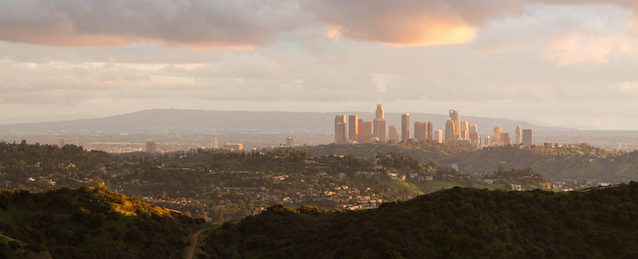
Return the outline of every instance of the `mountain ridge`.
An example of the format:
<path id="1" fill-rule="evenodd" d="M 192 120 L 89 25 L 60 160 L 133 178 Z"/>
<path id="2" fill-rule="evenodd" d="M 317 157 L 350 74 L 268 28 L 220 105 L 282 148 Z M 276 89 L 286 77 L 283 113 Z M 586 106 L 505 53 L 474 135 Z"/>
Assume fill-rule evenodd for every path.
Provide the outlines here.
<path id="1" fill-rule="evenodd" d="M 188 110 L 174 109 L 153 109 L 98 118 L 29 123 L 0 124 L 0 132 L 41 133 L 53 133 L 57 132 L 76 133 L 131 133 L 135 134 L 166 133 L 183 133 L 254 132 L 277 133 L 296 132 L 329 133 L 334 131 L 334 116 L 339 115 L 357 114 L 362 119 L 370 122 L 375 115 L 371 112 L 350 112 L 344 113 L 328 112 L 324 113 L 316 112 L 283 112 L 279 111 L 265 112 L 243 111 Z M 493 127 L 502 126 L 505 132 L 513 132 L 517 125 L 547 134 L 554 134 L 562 132 L 579 131 L 571 128 L 539 126 L 523 121 L 473 116 L 461 116 L 462 121 L 478 124 L 480 133 L 485 134 L 492 132 Z M 443 128 L 448 115 L 419 113 L 411 113 L 411 121 L 434 121 L 434 130 Z M 400 125 L 400 113 L 385 113 L 389 125 Z"/>

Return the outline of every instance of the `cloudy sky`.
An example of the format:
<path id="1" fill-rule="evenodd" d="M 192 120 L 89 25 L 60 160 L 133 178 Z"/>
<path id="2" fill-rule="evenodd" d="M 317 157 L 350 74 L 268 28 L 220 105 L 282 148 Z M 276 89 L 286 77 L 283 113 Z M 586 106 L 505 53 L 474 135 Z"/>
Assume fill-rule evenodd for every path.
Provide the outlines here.
<path id="1" fill-rule="evenodd" d="M 404 112 L 446 114 L 449 104 L 463 115 L 519 119 L 541 124 L 578 126 L 582 128 L 638 130 L 638 0 L 255 0 L 4 0 L 0 9 L 0 123 L 99 117 L 156 108 L 273 111 L 373 111 L 378 103 L 383 103 L 387 112 Z"/>

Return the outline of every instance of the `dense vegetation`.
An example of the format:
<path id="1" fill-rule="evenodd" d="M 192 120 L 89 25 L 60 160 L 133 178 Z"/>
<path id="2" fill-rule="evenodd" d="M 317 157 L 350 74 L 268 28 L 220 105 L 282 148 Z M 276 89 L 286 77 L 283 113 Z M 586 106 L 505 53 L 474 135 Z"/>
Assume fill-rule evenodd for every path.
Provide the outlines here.
<path id="1" fill-rule="evenodd" d="M 337 145 L 307 146 L 295 148 L 305 151 L 314 156 L 327 155 L 353 155 L 359 157 L 370 157 L 379 152 L 384 153 L 395 152 L 410 155 L 422 163 L 427 163 L 431 161 L 448 168 L 451 164 L 458 164 L 460 172 L 472 174 L 495 171 L 500 165 L 504 164 L 509 168 L 533 168 L 547 178 L 555 180 L 566 179 L 588 179 L 600 181 L 621 182 L 638 179 L 638 151 L 628 152 L 612 152 L 585 144 L 560 146 L 556 144 L 534 145 L 530 147 L 511 145 L 496 147 L 491 147 L 475 150 L 468 146 L 455 143 L 449 144 L 430 141 L 412 142 L 394 144 L 377 144 Z"/>
<path id="2" fill-rule="evenodd" d="M 65 185 L 75 187 L 80 186 L 75 179 L 80 179 L 89 178 L 94 179 L 98 182 L 103 183 L 103 181 L 95 168 L 100 165 L 105 165 L 118 160 L 118 156 L 99 151 L 87 151 L 80 147 L 73 145 L 65 145 L 63 148 L 53 145 L 27 144 L 24 140 L 20 143 L 8 143 L 0 140 L 0 179 L 3 182 L 7 181 L 19 189 L 28 189 L 40 191 L 49 189 L 48 183 L 38 181 L 32 181 L 29 187 L 25 186 L 25 179 L 51 176 L 48 178 L 65 176 L 59 179 L 58 186 Z"/>
<path id="3" fill-rule="evenodd" d="M 15 192 L 4 190 L 0 193 L 0 258 L 21 258 L 35 254 L 46 255 L 57 258 L 180 258 L 189 235 L 199 224 L 203 224 L 203 220 L 194 220 L 179 213 L 172 213 L 168 210 L 114 193 L 101 186 L 90 188 L 71 189 L 64 187 L 41 193 L 31 193 L 25 190 Z"/>
<path id="4" fill-rule="evenodd" d="M 334 211 L 327 212 L 313 207 L 287 208 L 281 205 L 272 207 L 260 215 L 248 217 L 235 224 L 225 223 L 222 228 L 205 240 L 206 244 L 198 258 L 638 258 L 638 182 L 616 187 L 591 189 L 581 192 L 559 193 L 540 191 L 514 192 L 471 189 L 458 187 L 418 197 L 409 201 L 384 204 L 380 209 L 344 212 Z"/>
<path id="5" fill-rule="evenodd" d="M 31 145 L 23 143 L 0 143 L 0 188 L 15 190 L 28 189 L 33 192 L 43 192 L 62 186 L 76 188 L 101 184 L 116 192 L 180 211 L 190 216 L 216 222 L 235 220 L 257 213 L 271 205 L 281 203 L 306 204 L 331 209 L 336 207 L 343 208 L 369 203 L 374 207 L 381 202 L 407 200 L 418 195 L 456 186 L 509 189 L 511 184 L 521 184 L 523 189 L 545 188 L 542 181 L 522 180 L 522 177 L 504 177 L 492 184 L 481 184 L 476 177 L 431 163 L 423 164 L 407 154 L 394 152 L 384 153 L 378 152 L 367 158 L 332 155 L 313 157 L 307 152 L 291 150 L 233 152 L 219 150 L 199 149 L 162 154 L 138 153 L 115 155 L 97 151 L 87 151 L 80 147 L 68 144 L 63 147 L 36 144 Z M 441 148 L 443 153 L 454 153 L 455 148 L 464 149 L 468 147 L 427 143 L 402 143 L 403 146 L 423 147 L 428 145 Z M 357 172 L 376 172 L 375 177 L 361 175 Z M 397 174 L 397 178 L 392 180 L 385 173 Z M 425 176 L 434 177 L 426 181 Z"/>

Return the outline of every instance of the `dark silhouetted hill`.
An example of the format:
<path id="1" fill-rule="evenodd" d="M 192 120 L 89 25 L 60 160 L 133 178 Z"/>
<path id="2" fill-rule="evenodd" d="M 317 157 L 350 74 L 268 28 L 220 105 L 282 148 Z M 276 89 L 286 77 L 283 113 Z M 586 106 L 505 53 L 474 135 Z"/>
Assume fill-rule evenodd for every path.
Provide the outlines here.
<path id="1" fill-rule="evenodd" d="M 591 189 L 583 192 L 559 193 L 539 191 L 515 192 L 479 190 L 456 187 L 452 189 L 421 196 L 405 202 L 383 204 L 379 209 L 344 212 L 328 212 L 313 207 L 287 208 L 282 205 L 271 207 L 260 215 L 248 217 L 235 224 L 225 223 L 221 230 L 207 238 L 204 253 L 198 258 L 638 258 L 638 182 L 627 185 L 603 189 Z"/>

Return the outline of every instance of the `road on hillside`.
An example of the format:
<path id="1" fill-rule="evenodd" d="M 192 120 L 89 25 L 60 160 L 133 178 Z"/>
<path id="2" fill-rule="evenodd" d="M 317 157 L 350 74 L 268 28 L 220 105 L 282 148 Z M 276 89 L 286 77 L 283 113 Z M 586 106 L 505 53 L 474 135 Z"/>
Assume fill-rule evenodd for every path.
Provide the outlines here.
<path id="1" fill-rule="evenodd" d="M 212 228 L 208 228 L 201 230 L 200 230 L 192 235 L 191 238 L 191 243 L 187 254 L 186 259 L 192 259 L 196 250 L 198 242 L 199 236 L 202 232 L 213 228 L 211 227 Z"/>

